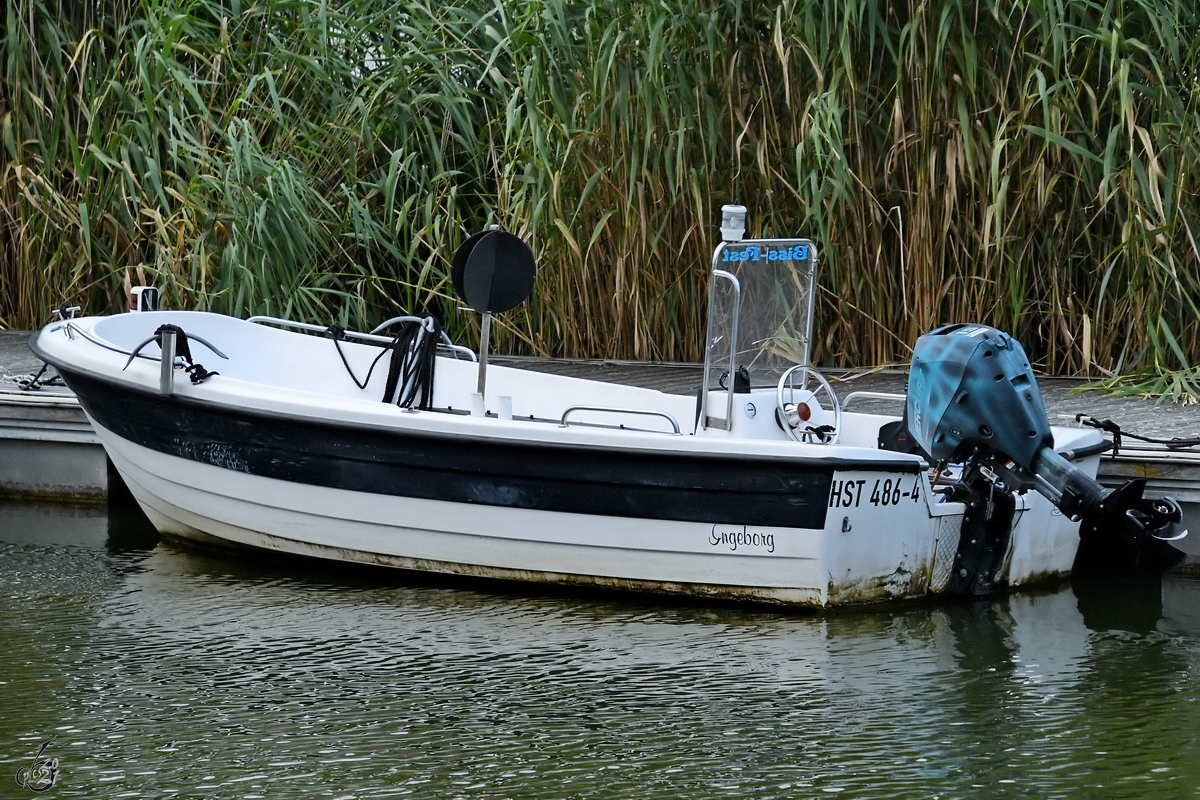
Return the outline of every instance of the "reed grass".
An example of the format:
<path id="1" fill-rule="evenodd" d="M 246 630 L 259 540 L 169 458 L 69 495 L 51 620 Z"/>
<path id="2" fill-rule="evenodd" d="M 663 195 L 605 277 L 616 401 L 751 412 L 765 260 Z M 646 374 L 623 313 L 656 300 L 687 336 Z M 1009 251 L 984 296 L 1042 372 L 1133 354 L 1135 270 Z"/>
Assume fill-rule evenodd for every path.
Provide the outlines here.
<path id="1" fill-rule="evenodd" d="M 289 0 L 115 0 L 107 5 L 11 0 L 3 22 L 0 85 L 0 325 L 34 327 L 65 298 L 96 312 L 120 309 L 129 283 L 156 281 L 172 306 L 366 326 L 397 310 L 435 309 L 458 335 L 474 342 L 475 319 L 458 311 L 447 281 L 447 262 L 464 237 L 494 221 L 532 241 L 542 271 L 532 301 L 500 320 L 495 349 L 558 355 L 697 361 L 705 316 L 706 276 L 721 203 L 745 203 L 755 235 L 809 235 L 822 251 L 816 360 L 831 365 L 905 364 L 914 338 L 938 323 L 987 322 L 1016 334 L 1042 370 L 1110 378 L 1114 383 L 1195 398 L 1200 357 L 1200 98 L 1200 9 L 1182 0 L 1045 0 L 1041 2 L 762 2 L 697 0 L 655 5 L 562 0 L 465 0 L 452 7 L 412 2 Z"/>

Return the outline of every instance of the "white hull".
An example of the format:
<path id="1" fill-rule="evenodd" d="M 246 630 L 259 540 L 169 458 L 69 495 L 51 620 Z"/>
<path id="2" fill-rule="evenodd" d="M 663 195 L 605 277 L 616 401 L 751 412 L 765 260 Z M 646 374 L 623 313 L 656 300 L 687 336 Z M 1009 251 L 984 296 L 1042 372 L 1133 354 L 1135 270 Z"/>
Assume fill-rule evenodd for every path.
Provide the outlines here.
<path id="1" fill-rule="evenodd" d="M 920 597 L 944 591 L 958 543 L 962 504 L 927 505 L 927 481 L 921 476 L 921 498 L 887 507 L 856 509 L 848 531 L 843 529 L 851 515 L 831 513 L 825 529 L 758 528 L 500 508 L 346 491 L 264 478 L 168 455 L 128 442 L 97 426 L 111 459 L 153 524 L 165 535 L 207 543 L 436 573 L 821 607 Z M 1078 541 L 1077 527 L 1036 496 L 1031 508 L 1019 510 L 1000 582 L 1016 588 L 1068 575 Z M 838 480 L 893 480 L 876 473 L 838 473 Z M 908 487 L 913 477 L 896 475 Z"/>

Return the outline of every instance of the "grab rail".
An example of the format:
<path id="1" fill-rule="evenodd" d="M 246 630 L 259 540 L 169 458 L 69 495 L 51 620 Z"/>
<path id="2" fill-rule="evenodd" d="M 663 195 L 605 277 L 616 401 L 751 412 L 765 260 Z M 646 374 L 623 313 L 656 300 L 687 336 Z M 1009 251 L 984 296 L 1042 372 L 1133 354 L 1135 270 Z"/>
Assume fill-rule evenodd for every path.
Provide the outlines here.
<path id="1" fill-rule="evenodd" d="M 430 318 L 407 315 L 403 315 L 388 319 L 376 327 L 368 334 L 359 334 L 366 336 L 375 335 L 392 325 L 402 322 L 414 322 L 423 324 Z M 475 352 L 464 346 L 454 344 L 446 332 L 443 329 L 440 333 L 443 342 L 441 346 L 456 353 L 463 353 L 473 362 L 478 361 Z"/>
<path id="2" fill-rule="evenodd" d="M 569 427 L 568 416 L 577 411 L 584 411 L 651 416 L 665 418 L 672 426 L 674 435 L 681 435 L 679 423 L 674 416 L 666 412 L 598 406 L 572 406 L 563 413 L 558 427 L 564 428 Z"/>
<path id="3" fill-rule="evenodd" d="M 735 382 L 733 376 L 737 369 L 736 361 L 740 307 L 741 283 L 735 275 L 727 271 L 717 268 L 718 259 L 728 243 L 723 242 L 714 250 L 710 285 L 708 327 L 707 337 L 712 337 L 716 310 L 716 295 L 717 277 L 729 281 L 733 289 L 734 297 L 730 336 L 729 369 L 729 385 L 726 389 L 726 415 L 723 420 L 714 418 L 709 415 L 709 394 L 708 385 L 712 362 L 711 342 L 706 343 L 701 393 L 700 421 L 703 426 L 727 430 L 731 430 L 733 410 Z"/>
<path id="4" fill-rule="evenodd" d="M 908 395 L 904 394 L 864 391 L 857 391 L 849 394 L 841 402 L 842 409 L 847 409 L 855 400 L 887 400 L 906 401 Z"/>
<path id="5" fill-rule="evenodd" d="M 402 316 L 390 319 L 378 326 L 370 333 L 347 330 L 343 334 L 348 338 L 381 344 L 387 344 L 393 341 L 392 337 L 376 335 L 377 331 L 401 321 L 421 321 L 420 317 Z M 247 322 L 262 324 L 266 323 L 320 333 L 327 333 L 330 327 L 262 315 L 257 315 L 248 318 Z M 467 347 L 454 344 L 447 334 L 442 330 L 441 335 L 443 342 L 440 346 L 453 352 L 464 354 L 472 361 L 477 361 L 477 355 Z"/>
<path id="6" fill-rule="evenodd" d="M 64 326 L 51 327 L 51 331 L 65 330 L 68 337 L 73 339 L 74 334 L 78 334 L 88 341 L 102 348 L 124 355 L 135 356 L 146 360 L 161 361 L 161 356 L 144 355 L 139 352 L 142 347 L 154 340 L 154 336 L 143 342 L 132 352 L 101 340 L 85 330 L 73 321 L 67 321 Z M 204 345 L 221 359 L 229 360 L 229 357 L 206 340 L 195 334 L 189 334 L 189 338 L 197 341 Z"/>

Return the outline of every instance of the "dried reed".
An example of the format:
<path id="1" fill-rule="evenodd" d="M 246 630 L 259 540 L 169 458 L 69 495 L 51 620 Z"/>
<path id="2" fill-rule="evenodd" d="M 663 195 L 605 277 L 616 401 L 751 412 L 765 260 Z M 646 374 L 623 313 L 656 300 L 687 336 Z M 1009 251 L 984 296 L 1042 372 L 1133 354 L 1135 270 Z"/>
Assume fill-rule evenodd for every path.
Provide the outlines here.
<path id="1" fill-rule="evenodd" d="M 437 309 L 461 335 L 476 324 L 450 298 L 446 263 L 462 238 L 494 220 L 532 241 L 542 269 L 532 302 L 502 319 L 496 348 L 557 355 L 696 360 L 702 337 L 707 266 L 722 202 L 750 205 L 752 233 L 813 237 L 823 253 L 817 361 L 845 366 L 905 362 L 915 336 L 946 321 L 983 321 L 1014 332 L 1045 371 L 1135 378 L 1141 389 L 1194 397 L 1200 370 L 1200 210 L 1196 166 L 1200 161 L 1200 9 L 1180 0 L 847 3 L 686 0 L 676 4 L 470 0 L 449 7 L 409 2 L 289 0 L 116 0 L 108 4 L 11 0 L 3 22 L 0 85 L 0 324 L 32 328 L 65 298 L 97 312 L 118 309 L 128 282 L 158 282 L 171 305 L 366 325 L 397 309 Z"/>

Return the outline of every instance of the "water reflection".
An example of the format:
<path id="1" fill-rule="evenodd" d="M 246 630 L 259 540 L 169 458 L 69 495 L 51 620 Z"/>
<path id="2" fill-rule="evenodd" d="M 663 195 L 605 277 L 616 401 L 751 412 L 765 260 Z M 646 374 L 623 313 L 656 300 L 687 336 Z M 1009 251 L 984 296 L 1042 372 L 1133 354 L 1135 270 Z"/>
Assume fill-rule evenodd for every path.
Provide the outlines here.
<path id="1" fill-rule="evenodd" d="M 1200 638 L 1200 580 L 1183 578 L 1174 576 L 1168 576 L 1162 580 L 1162 618 L 1156 625 L 1157 629 L 1170 635 L 1194 638 Z"/>
<path id="2" fill-rule="evenodd" d="M 1147 633 L 1156 629 L 1163 616 L 1163 577 L 1156 575 L 1126 575 L 1102 574 L 1073 578 L 1072 587 L 1078 600 L 1078 608 L 1084 619 L 1084 624 L 1095 630 L 1120 630 L 1135 633 Z"/>
<path id="3" fill-rule="evenodd" d="M 98 549 L 105 547 L 109 532 L 109 519 L 106 506 L 99 503 L 72 503 L 26 502 L 0 498 L 0 543 L 32 545 L 40 547 L 82 547 Z"/>
<path id="4" fill-rule="evenodd" d="M 0 656 L 0 760 L 14 772 L 52 734 L 62 773 L 54 793 L 64 796 L 352 797 L 793 797 L 838 792 L 851 796 L 1037 796 L 1187 794 L 1200 782 L 1195 756 L 1179 746 L 1200 734 L 1200 691 L 1191 679 L 1200 658 L 1200 581 L 1174 577 L 1130 584 L 1080 583 L 1057 591 L 970 603 L 915 605 L 816 616 L 749 608 L 692 606 L 610 595 L 582 595 L 260 559 L 165 545 L 128 509 L 107 514 L 8 503 L 0 505 L 0 632 L 6 645 Z"/>
<path id="5" fill-rule="evenodd" d="M 67 501 L 55 502 L 11 499 L 0 497 L 0 544 L 29 545 L 45 548 L 76 547 L 117 552 L 125 549 L 148 551 L 157 545 L 160 536 L 133 502 L 112 504 L 90 501 L 71 502 Z"/>

